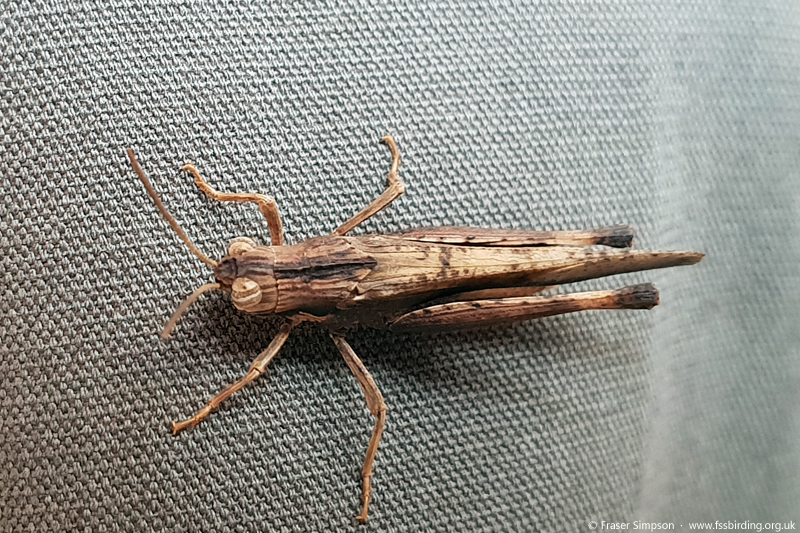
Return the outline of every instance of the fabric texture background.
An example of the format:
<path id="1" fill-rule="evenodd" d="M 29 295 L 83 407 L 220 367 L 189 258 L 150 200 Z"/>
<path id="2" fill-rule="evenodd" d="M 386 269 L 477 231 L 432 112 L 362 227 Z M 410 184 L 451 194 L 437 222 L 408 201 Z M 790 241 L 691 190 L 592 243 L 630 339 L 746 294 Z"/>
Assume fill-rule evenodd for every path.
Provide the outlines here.
<path id="1" fill-rule="evenodd" d="M 402 2 L 142 1 L 18 2 L 0 0 L 0 152 L 2 276 L 0 318 L 0 531 L 588 531 L 589 520 L 670 522 L 729 520 L 761 522 L 800 521 L 800 327 L 800 6 L 796 1 L 730 1 Z M 628 222 L 636 227 L 639 248 L 701 250 L 708 255 L 701 265 L 582 283 L 569 289 L 608 288 L 654 280 L 662 291 L 662 305 L 649 312 L 592 312 L 467 333 L 417 336 L 360 331 L 349 338 L 384 393 L 389 408 L 387 428 L 377 460 L 369 525 L 355 525 L 360 500 L 360 469 L 373 422 L 358 386 L 326 333 L 307 325 L 294 334 L 267 373 L 193 430 L 172 437 L 168 422 L 188 417 L 240 375 L 276 333 L 277 321 L 242 316 L 223 295 L 209 295 L 192 308 L 167 344 L 157 338 L 166 318 L 189 292 L 209 279 L 209 270 L 191 255 L 158 214 L 126 159 L 124 149 L 132 146 L 168 207 L 203 251 L 218 258 L 234 236 L 249 235 L 268 243 L 267 227 L 255 207 L 214 203 L 200 194 L 179 166 L 191 159 L 220 190 L 264 192 L 276 197 L 289 243 L 329 232 L 383 191 L 389 154 L 377 141 L 388 131 L 399 141 L 408 193 L 355 232 L 387 232 L 425 224 L 572 230 Z"/>

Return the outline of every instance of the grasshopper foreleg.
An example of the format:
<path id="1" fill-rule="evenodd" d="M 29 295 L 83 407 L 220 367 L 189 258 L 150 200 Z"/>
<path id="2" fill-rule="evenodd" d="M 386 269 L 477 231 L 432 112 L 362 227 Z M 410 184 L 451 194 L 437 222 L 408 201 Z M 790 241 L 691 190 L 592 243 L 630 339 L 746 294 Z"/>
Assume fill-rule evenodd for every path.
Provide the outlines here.
<path id="1" fill-rule="evenodd" d="M 371 413 L 377 418 L 368 447 L 362 471 L 363 486 L 362 491 L 362 499 L 363 505 L 361 513 L 357 516 L 357 520 L 367 522 L 368 509 L 371 497 L 371 481 L 373 465 L 384 428 L 387 409 L 382 395 L 373 378 L 351 347 L 342 336 L 332 334 L 331 336 L 360 385 L 365 395 L 367 405 Z"/>
<path id="2" fill-rule="evenodd" d="M 392 155 L 392 162 L 388 177 L 389 186 L 381 195 L 361 211 L 334 231 L 331 235 L 344 235 L 386 207 L 405 192 L 405 186 L 398 172 L 401 162 L 399 151 L 392 136 L 387 134 L 380 140 L 389 147 Z"/>
<path id="3" fill-rule="evenodd" d="M 195 184 L 208 196 L 212 199 L 223 202 L 252 202 L 256 203 L 267 221 L 273 246 L 280 246 L 284 244 L 283 235 L 282 223 L 278 209 L 277 204 L 273 198 L 262 194 L 254 193 L 229 193 L 217 191 L 204 180 L 195 166 L 190 163 L 186 163 L 181 170 L 187 171 L 194 175 L 195 179 Z"/>
<path id="4" fill-rule="evenodd" d="M 173 434 L 177 433 L 185 428 L 195 426 L 208 416 L 212 411 L 233 394 L 258 377 L 263 373 L 270 362 L 276 357 L 289 335 L 294 325 L 292 322 L 287 322 L 281 328 L 279 332 L 269 345 L 253 362 L 248 372 L 243 378 L 229 386 L 212 398 L 206 406 L 189 419 L 178 423 L 172 422 Z"/>

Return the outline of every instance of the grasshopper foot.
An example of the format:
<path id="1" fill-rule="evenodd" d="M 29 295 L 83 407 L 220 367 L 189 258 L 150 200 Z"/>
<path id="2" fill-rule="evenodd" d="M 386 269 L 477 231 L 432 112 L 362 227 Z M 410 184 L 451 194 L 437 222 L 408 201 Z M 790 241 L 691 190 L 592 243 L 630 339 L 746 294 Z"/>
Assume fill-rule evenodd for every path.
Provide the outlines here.
<path id="1" fill-rule="evenodd" d="M 193 427 L 197 425 L 198 421 L 196 421 L 192 418 L 181 422 L 172 421 L 172 432 L 174 436 L 181 431 L 189 427 Z"/>
<path id="2" fill-rule="evenodd" d="M 181 422 L 172 422 L 172 430 L 174 435 L 187 428 L 196 426 L 211 413 L 212 409 L 207 406 L 200 411 L 191 418 Z"/>
<path id="3" fill-rule="evenodd" d="M 370 476 L 365 476 L 363 480 L 363 486 L 362 499 L 363 507 L 361 512 L 356 518 L 356 520 L 362 523 L 366 523 L 368 520 L 368 510 L 371 497 Z"/>

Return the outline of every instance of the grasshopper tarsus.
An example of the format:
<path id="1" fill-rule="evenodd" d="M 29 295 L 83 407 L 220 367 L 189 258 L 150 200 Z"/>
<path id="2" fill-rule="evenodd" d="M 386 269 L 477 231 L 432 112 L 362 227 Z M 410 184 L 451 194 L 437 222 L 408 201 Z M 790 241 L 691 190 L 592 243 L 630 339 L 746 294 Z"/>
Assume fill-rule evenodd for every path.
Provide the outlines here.
<path id="1" fill-rule="evenodd" d="M 390 134 L 380 140 L 389 147 L 392 158 L 387 187 L 381 195 L 328 236 L 314 238 L 292 246 L 283 246 L 282 223 L 274 199 L 261 194 L 219 192 L 208 184 L 190 162 L 181 168 L 194 175 L 197 186 L 212 199 L 225 202 L 255 202 L 266 218 L 272 238 L 272 246 L 259 246 L 250 239 L 237 239 L 228 247 L 228 255 L 218 263 L 200 253 L 163 205 L 129 149 L 127 156 L 162 214 L 196 256 L 214 268 L 215 283 L 206 284 L 189 296 L 172 316 L 162 334 L 169 335 L 182 314 L 202 293 L 213 289 L 229 293 L 236 308 L 250 314 L 279 314 L 288 318 L 267 348 L 254 360 L 246 375 L 214 396 L 200 411 L 185 421 L 172 423 L 173 434 L 197 425 L 230 396 L 264 373 L 269 363 L 276 357 L 296 324 L 311 321 L 329 329 L 334 342 L 364 392 L 368 409 L 376 419 L 362 469 L 362 509 L 356 520 L 366 523 L 371 499 L 373 467 L 387 417 L 387 407 L 374 379 L 344 338 L 343 332 L 358 325 L 401 331 L 462 329 L 485 325 L 501 324 L 592 309 L 650 309 L 659 303 L 658 291 L 653 284 L 642 284 L 615 290 L 542 296 L 541 291 L 558 285 L 617 274 L 698 263 L 704 254 L 692 252 L 651 252 L 631 250 L 634 234 L 631 226 L 615 226 L 586 231 L 538 231 L 448 227 L 416 228 L 393 235 L 345 236 L 348 232 L 382 210 L 406 191 L 398 172 L 401 164 L 399 149 Z"/>
<path id="2" fill-rule="evenodd" d="M 389 147 L 392 157 L 392 161 L 390 169 L 390 180 L 392 174 L 396 175 L 398 172 L 401 165 L 401 158 L 399 150 L 394 139 L 390 134 L 386 134 L 385 136 L 381 138 L 381 142 Z"/>
<path id="3" fill-rule="evenodd" d="M 171 425 L 172 429 L 172 434 L 175 435 L 187 428 L 196 426 L 197 424 L 193 419 L 189 419 L 185 421 L 179 422 L 172 421 Z"/>

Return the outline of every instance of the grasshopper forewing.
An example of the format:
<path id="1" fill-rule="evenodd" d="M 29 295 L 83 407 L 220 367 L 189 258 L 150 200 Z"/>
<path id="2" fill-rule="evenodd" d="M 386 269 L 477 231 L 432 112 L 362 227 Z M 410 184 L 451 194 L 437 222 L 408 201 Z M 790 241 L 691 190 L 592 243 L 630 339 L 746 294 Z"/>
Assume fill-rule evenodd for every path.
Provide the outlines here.
<path id="1" fill-rule="evenodd" d="M 369 409 L 376 419 L 362 471 L 362 509 L 357 520 L 366 521 L 370 501 L 372 469 L 386 419 L 386 404 L 374 380 L 344 337 L 356 325 L 398 331 L 445 330 L 499 324 L 594 309 L 649 309 L 659 303 L 659 293 L 653 284 L 636 285 L 617 290 L 548 295 L 537 293 L 563 284 L 622 273 L 698 263 L 704 254 L 695 252 L 650 252 L 631 249 L 634 235 L 629 225 L 582 231 L 540 231 L 445 227 L 420 228 L 389 235 L 346 236 L 348 232 L 394 201 L 406 190 L 399 176 L 400 156 L 392 136 L 382 138 L 393 154 L 386 192 L 328 236 L 313 238 L 291 246 L 284 245 L 282 225 L 275 201 L 262 194 L 219 192 L 210 186 L 191 163 L 182 168 L 194 175 L 197 186 L 214 200 L 256 203 L 268 222 L 273 245 L 261 247 L 249 238 L 237 238 L 229 245 L 228 255 L 217 263 L 198 251 L 160 201 L 130 149 L 127 153 L 135 170 L 165 218 L 195 255 L 214 269 L 215 282 L 203 285 L 183 302 L 170 319 L 161 335 L 167 337 L 188 307 L 205 291 L 218 290 L 229 293 L 235 308 L 250 314 L 277 314 L 286 318 L 277 336 L 256 359 L 245 376 L 218 394 L 190 419 L 172 425 L 174 433 L 199 423 L 227 398 L 263 373 L 278 353 L 294 327 L 301 322 L 315 322 L 326 328 L 364 391 Z"/>

